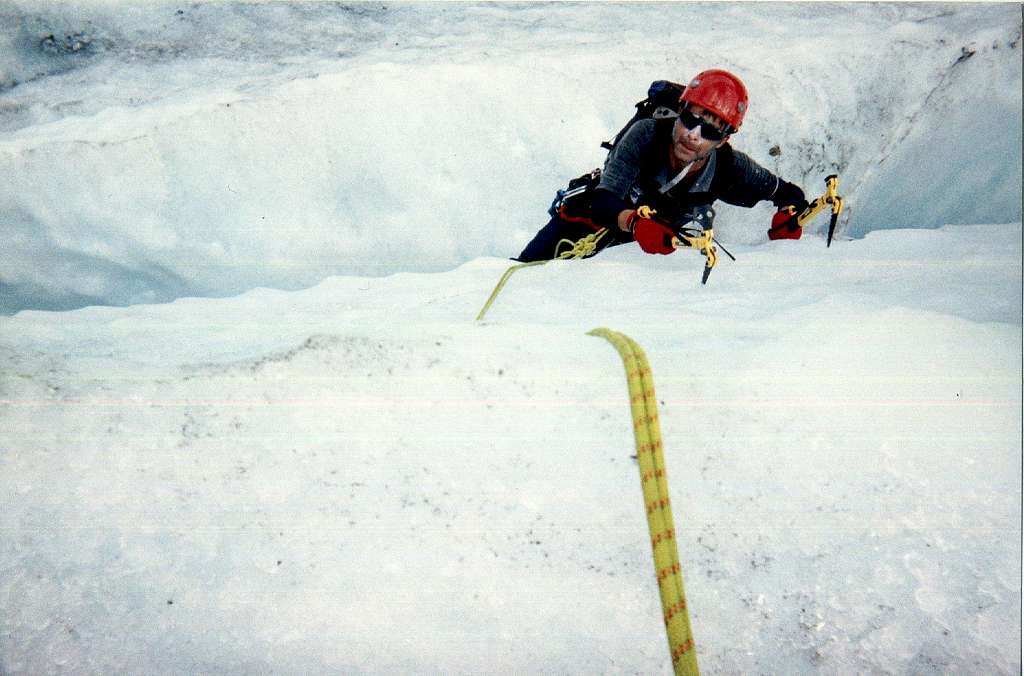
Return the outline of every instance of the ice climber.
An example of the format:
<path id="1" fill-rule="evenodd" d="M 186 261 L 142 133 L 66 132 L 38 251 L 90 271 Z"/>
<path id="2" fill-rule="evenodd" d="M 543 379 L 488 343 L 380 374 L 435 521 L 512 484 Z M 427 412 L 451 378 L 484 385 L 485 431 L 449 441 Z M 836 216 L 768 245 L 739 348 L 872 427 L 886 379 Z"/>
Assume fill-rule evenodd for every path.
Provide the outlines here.
<path id="1" fill-rule="evenodd" d="M 739 78 L 724 70 L 714 69 L 701 72 L 686 85 L 677 99 L 678 85 L 670 92 L 672 108 L 642 119 L 634 118 L 615 141 L 602 168 L 569 184 L 570 190 L 561 192 L 551 210 L 552 218 L 533 238 L 516 260 L 527 262 L 552 259 L 588 236 L 601 235 L 583 257 L 591 256 L 610 246 L 636 241 L 643 251 L 652 254 L 672 254 L 675 250 L 672 241 L 675 233 L 667 224 L 680 224 L 695 207 L 708 207 L 717 200 L 748 208 L 763 200 L 770 200 L 777 208 L 794 207 L 799 214 L 808 204 L 802 189 L 766 170 L 742 152 L 733 149 L 728 141 L 740 128 L 748 108 L 748 93 Z M 771 227 L 770 239 L 798 239 L 801 232 L 794 219 Z M 658 85 L 672 86 L 664 81 L 652 84 L 651 98 Z"/>

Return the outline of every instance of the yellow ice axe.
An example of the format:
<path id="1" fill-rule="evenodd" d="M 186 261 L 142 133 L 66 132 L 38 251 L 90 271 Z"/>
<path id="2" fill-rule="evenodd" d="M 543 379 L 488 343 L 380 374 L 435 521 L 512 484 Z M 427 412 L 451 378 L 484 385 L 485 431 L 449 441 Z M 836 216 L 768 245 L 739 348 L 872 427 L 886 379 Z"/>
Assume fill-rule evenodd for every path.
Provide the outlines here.
<path id="1" fill-rule="evenodd" d="M 721 246 L 714 237 L 712 224 L 715 216 L 714 210 L 709 206 L 697 207 L 683 220 L 688 223 L 692 222 L 700 225 L 700 230 L 690 227 L 670 226 L 677 234 L 670 240 L 673 248 L 694 248 L 701 252 L 707 259 L 702 277 L 702 284 L 706 284 L 711 271 L 717 262 L 717 250 L 715 245 Z M 736 259 L 722 246 L 723 251 L 731 258 Z"/>
<path id="2" fill-rule="evenodd" d="M 826 192 L 821 196 L 812 201 L 797 217 L 797 226 L 802 227 L 828 206 L 831 206 L 832 214 L 827 236 L 827 247 L 830 247 L 843 205 L 843 198 L 837 193 L 838 181 L 838 176 L 834 174 L 825 178 Z M 783 213 L 796 214 L 796 209 L 790 206 L 779 210 Z"/>

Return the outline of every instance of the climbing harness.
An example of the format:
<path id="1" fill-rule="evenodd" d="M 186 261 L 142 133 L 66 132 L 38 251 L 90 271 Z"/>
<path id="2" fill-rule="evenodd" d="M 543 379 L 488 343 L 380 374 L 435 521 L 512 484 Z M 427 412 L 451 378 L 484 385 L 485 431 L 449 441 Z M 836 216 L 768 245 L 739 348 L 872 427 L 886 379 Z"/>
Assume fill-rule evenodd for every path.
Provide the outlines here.
<path id="1" fill-rule="evenodd" d="M 576 197 L 585 195 L 593 191 L 598 186 L 601 176 L 601 169 L 595 167 L 592 171 L 570 180 L 566 188 L 557 190 L 554 198 L 548 210 L 548 214 L 553 217 L 559 216 L 567 220 L 582 220 L 577 217 L 569 215 L 564 207 L 573 202 Z"/>

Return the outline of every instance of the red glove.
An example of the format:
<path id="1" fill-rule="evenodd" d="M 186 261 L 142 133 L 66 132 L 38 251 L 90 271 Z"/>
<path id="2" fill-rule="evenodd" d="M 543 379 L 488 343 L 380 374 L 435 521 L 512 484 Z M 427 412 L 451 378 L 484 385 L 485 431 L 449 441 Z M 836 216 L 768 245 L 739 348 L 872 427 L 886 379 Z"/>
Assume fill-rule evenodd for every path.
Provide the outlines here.
<path id="1" fill-rule="evenodd" d="M 797 218 L 797 212 L 783 209 L 777 212 L 773 215 L 771 228 L 768 231 L 769 240 L 788 239 L 800 239 L 802 232 L 802 228 L 799 224 Z"/>
<path id="2" fill-rule="evenodd" d="M 666 255 L 674 253 L 675 249 L 672 245 L 672 240 L 675 235 L 671 229 L 649 218 L 644 218 L 634 211 L 627 219 L 627 227 L 643 251 L 650 254 L 659 254 Z"/>

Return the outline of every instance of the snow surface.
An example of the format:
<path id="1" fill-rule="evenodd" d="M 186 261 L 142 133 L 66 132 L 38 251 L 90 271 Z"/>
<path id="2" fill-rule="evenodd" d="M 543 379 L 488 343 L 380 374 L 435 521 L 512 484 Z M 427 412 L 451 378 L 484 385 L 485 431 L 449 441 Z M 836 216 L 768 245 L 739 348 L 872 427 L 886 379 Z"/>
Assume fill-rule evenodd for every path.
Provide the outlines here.
<path id="1" fill-rule="evenodd" d="M 649 4 L 59 4 L 0 3 L 0 229 L 0 500 L 0 673 L 670 673 L 636 463 L 624 373 L 612 346 L 586 332 L 603 325 L 636 338 L 652 362 L 683 569 L 701 668 L 708 673 L 1019 673 L 1021 668 L 1021 10 L 1019 5 Z M 516 272 L 483 322 L 472 321 L 512 256 L 540 224 L 555 187 L 601 161 L 600 148 L 653 78 L 685 78 L 709 64 L 736 69 L 752 88 L 753 110 L 735 145 L 808 189 L 835 171 L 852 216 L 830 249 L 816 232 L 797 242 L 764 242 L 770 208 L 723 210 L 716 232 L 732 253 L 701 287 L 699 255 L 649 256 L 624 246 L 585 262 L 560 262 Z"/>
<path id="2" fill-rule="evenodd" d="M 615 135 L 653 79 L 684 79 L 711 65 L 740 72 L 752 96 L 752 109 L 734 145 L 814 195 L 821 193 L 825 176 L 837 172 L 848 209 L 841 231 L 853 238 L 881 229 L 1021 221 L 1021 13 L 1019 4 L 535 4 L 260 4 L 159 2 L 133 6 L 110 2 L 88 5 L 0 1 L 0 89 L 0 220 L 7 236 L 0 257 L 0 312 L 165 301 L 187 296 L 231 296 L 258 286 L 296 290 L 335 275 L 379 276 L 405 271 L 446 271 L 481 256 L 515 256 L 544 221 L 554 190 L 604 161 L 599 142 Z M 723 243 L 763 243 L 772 208 L 766 203 L 754 210 L 722 207 L 717 230 Z"/>

